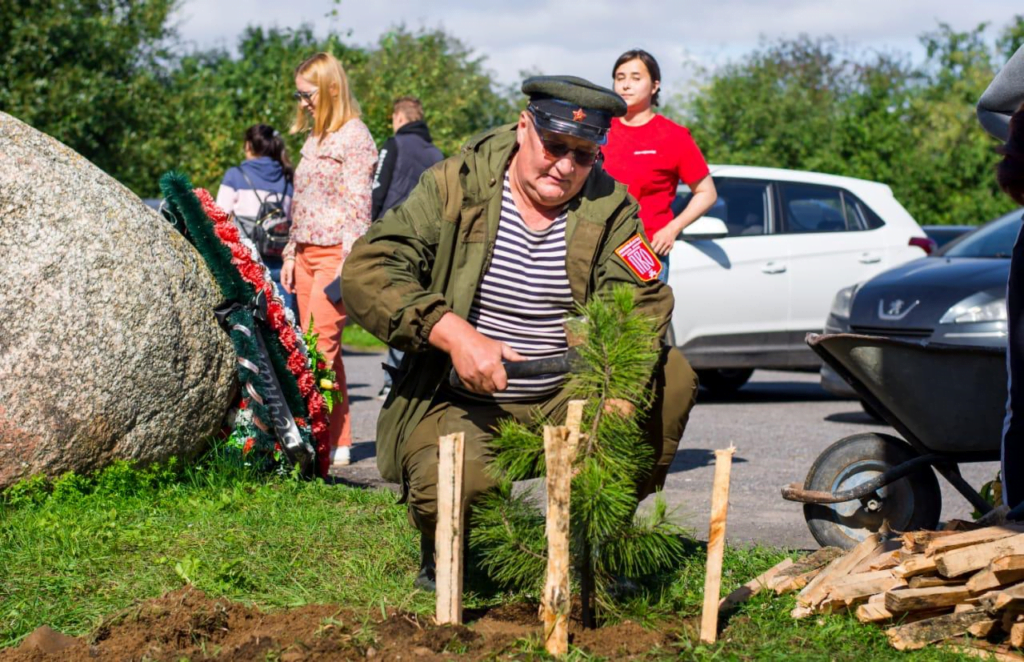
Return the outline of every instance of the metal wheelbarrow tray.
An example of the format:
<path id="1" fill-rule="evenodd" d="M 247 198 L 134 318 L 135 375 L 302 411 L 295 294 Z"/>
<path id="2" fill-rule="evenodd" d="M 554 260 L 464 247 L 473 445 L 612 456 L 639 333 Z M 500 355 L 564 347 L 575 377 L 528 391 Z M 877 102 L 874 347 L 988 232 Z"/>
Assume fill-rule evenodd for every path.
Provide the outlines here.
<path id="1" fill-rule="evenodd" d="M 795 483 L 782 489 L 784 499 L 804 503 L 804 515 L 812 534 L 820 544 L 850 548 L 871 533 L 880 530 L 901 531 L 936 528 L 941 511 L 941 495 L 935 473 L 942 476 L 982 514 L 992 508 L 961 476 L 959 463 L 999 460 L 1007 390 L 1005 349 L 959 346 L 851 334 L 807 335 L 807 344 L 831 367 L 854 388 L 858 395 L 903 437 L 877 433 L 858 433 L 835 442 L 815 460 L 803 485 Z"/>

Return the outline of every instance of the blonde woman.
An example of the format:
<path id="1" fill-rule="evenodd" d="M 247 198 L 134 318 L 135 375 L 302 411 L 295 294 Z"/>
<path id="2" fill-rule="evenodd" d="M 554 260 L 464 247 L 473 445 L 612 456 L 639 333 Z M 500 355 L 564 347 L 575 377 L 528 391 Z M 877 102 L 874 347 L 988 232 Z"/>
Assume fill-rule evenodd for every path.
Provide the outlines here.
<path id="1" fill-rule="evenodd" d="M 302 326 L 306 328 L 312 315 L 315 332 L 319 334 L 318 346 L 336 373 L 343 397 L 342 403 L 335 406 L 329 417 L 332 466 L 349 465 L 352 439 L 348 397 L 340 344 L 346 317 L 343 301 L 333 302 L 323 290 L 340 275 L 343 263 L 355 241 L 367 231 L 371 221 L 371 184 L 378 152 L 367 126 L 360 120 L 360 109 L 350 89 L 346 73 L 338 60 L 328 53 L 318 53 L 299 65 L 295 73 L 297 112 L 291 133 L 310 132 L 301 150 L 301 159 L 295 171 L 290 241 L 284 252 L 281 282 L 285 289 L 296 294 Z"/>

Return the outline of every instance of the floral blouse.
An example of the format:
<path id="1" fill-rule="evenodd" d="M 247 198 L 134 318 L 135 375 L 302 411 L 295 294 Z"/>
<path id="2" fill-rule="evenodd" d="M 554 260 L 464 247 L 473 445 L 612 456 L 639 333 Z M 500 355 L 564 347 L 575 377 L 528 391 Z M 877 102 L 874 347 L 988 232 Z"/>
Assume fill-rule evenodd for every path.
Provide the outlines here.
<path id="1" fill-rule="evenodd" d="M 347 257 L 354 242 L 369 229 L 371 221 L 371 185 L 378 154 L 372 137 L 366 125 L 360 119 L 352 119 L 335 132 L 324 135 L 321 141 L 310 134 L 301 150 L 301 159 L 295 171 L 290 240 L 284 251 L 284 258 L 294 257 L 296 244 L 311 244 L 321 246 L 341 246 L 343 258 Z"/>

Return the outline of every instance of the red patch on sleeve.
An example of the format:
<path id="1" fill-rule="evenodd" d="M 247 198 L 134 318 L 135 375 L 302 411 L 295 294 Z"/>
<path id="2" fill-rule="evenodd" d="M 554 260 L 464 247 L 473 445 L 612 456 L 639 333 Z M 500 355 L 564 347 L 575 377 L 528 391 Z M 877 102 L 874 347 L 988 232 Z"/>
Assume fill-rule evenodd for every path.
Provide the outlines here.
<path id="1" fill-rule="evenodd" d="M 662 269 L 662 265 L 658 257 L 638 233 L 618 247 L 615 252 L 636 275 L 640 279 L 645 282 L 657 279 Z"/>

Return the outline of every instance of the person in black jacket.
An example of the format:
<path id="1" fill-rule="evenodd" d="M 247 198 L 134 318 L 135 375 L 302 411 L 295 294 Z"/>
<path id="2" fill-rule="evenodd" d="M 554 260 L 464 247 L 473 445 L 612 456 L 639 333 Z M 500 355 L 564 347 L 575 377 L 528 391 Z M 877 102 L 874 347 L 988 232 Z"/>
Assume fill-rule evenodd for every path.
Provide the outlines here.
<path id="1" fill-rule="evenodd" d="M 1007 344 L 1008 396 L 1002 443 L 1002 462 L 1001 473 L 1004 503 L 1013 510 L 1009 518 L 1019 520 L 1024 519 L 1024 300 L 1024 226 L 1022 226 L 1011 255 L 1011 264 L 1007 290 Z M 1024 47 L 1020 47 L 993 80 L 980 99 L 977 109 L 978 118 L 984 129 L 992 136 L 1004 142 L 997 150 L 1003 157 L 997 168 L 997 179 L 1000 186 L 1017 204 L 1024 205 Z"/>
<path id="2" fill-rule="evenodd" d="M 393 101 L 392 122 L 394 135 L 386 141 L 380 151 L 372 188 L 371 218 L 377 220 L 386 212 L 404 201 L 416 185 L 424 171 L 444 158 L 442 152 L 433 145 L 429 130 L 424 120 L 424 113 L 420 100 L 411 96 L 403 96 Z M 403 353 L 390 347 L 386 365 L 397 369 Z M 391 389 L 391 373 L 386 369 L 384 385 L 378 397 L 385 398 Z"/>

